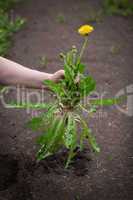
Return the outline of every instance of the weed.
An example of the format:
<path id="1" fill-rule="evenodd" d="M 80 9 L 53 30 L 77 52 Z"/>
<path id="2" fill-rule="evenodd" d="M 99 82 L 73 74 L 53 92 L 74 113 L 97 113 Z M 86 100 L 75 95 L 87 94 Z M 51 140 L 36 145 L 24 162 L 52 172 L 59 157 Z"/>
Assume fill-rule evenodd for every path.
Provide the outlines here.
<path id="1" fill-rule="evenodd" d="M 111 155 L 109 155 L 108 158 L 108 160 L 112 161 L 113 160 L 113 156 Z"/>
<path id="2" fill-rule="evenodd" d="M 66 20 L 65 16 L 61 13 L 59 14 L 58 14 L 56 19 L 58 23 L 60 23 L 61 24 L 66 22 Z"/>
<path id="3" fill-rule="evenodd" d="M 14 6 L 14 5 L 20 1 L 21 0 L 0 0 L 0 9 L 4 11 L 7 11 Z"/>
<path id="4" fill-rule="evenodd" d="M 39 161 L 48 157 L 54 154 L 60 150 L 64 146 L 68 151 L 68 156 L 65 165 L 66 169 L 73 160 L 77 152 L 76 149 L 79 148 L 81 152 L 84 148 L 84 141 L 87 140 L 93 152 L 100 153 L 100 148 L 96 141 L 95 137 L 91 130 L 88 126 L 86 119 L 83 114 L 85 111 L 89 116 L 96 112 L 97 106 L 102 105 L 111 105 L 115 103 L 117 99 L 92 99 L 85 104 L 84 103 L 84 99 L 88 97 L 95 90 L 96 84 L 94 79 L 91 75 L 87 76 L 85 74 L 85 65 L 81 62 L 84 51 L 87 45 L 88 39 L 88 34 L 94 30 L 92 26 L 86 25 L 80 28 L 79 32 L 84 38 L 84 42 L 80 52 L 78 50 L 74 45 L 69 52 L 60 54 L 61 59 L 64 64 L 65 78 L 58 83 L 56 83 L 50 80 L 45 80 L 43 84 L 47 85 L 56 96 L 54 102 L 46 104 L 45 103 L 37 104 L 33 104 L 31 103 L 27 104 L 23 104 L 11 105 L 15 108 L 32 108 L 36 109 L 40 108 L 46 110 L 40 116 L 32 118 L 28 123 L 28 125 L 32 130 L 37 131 L 41 131 L 42 135 L 38 138 L 37 143 L 41 146 L 37 154 L 37 158 Z M 80 131 L 77 130 L 80 125 Z"/>
<path id="5" fill-rule="evenodd" d="M 110 52 L 112 55 L 116 55 L 120 53 L 121 47 L 117 45 L 112 45 L 110 48 Z"/>
<path id="6" fill-rule="evenodd" d="M 25 20 L 19 17 L 18 16 L 15 20 L 11 20 L 9 16 L 6 11 L 16 2 L 18 1 L 16 0 L 11 0 L 13 1 L 6 0 L 4 1 L 0 0 L 0 54 L 1 56 L 5 56 L 7 54 L 9 47 L 10 49 L 11 43 L 11 38 L 14 33 L 21 29 L 21 27 L 25 24 Z"/>
<path id="7" fill-rule="evenodd" d="M 104 0 L 104 9 L 107 14 L 111 15 L 115 14 L 124 16 L 133 15 L 133 2 L 129 0 Z"/>
<path id="8" fill-rule="evenodd" d="M 40 63 L 42 67 L 46 68 L 48 63 L 48 59 L 46 55 L 42 56 L 40 59 Z"/>

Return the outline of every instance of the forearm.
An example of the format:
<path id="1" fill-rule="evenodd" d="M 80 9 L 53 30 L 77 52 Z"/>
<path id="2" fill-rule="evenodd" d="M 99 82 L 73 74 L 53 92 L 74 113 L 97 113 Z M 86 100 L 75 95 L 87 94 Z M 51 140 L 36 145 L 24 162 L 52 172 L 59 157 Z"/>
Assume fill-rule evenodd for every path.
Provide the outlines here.
<path id="1" fill-rule="evenodd" d="M 23 66 L 17 63 L 11 61 L 2 57 L 0 57 L 0 83 L 6 85 L 22 85 L 28 87 L 39 88 L 44 87 L 43 81 L 47 79 L 51 79 L 52 75 L 52 74 L 45 73 L 30 69 Z"/>

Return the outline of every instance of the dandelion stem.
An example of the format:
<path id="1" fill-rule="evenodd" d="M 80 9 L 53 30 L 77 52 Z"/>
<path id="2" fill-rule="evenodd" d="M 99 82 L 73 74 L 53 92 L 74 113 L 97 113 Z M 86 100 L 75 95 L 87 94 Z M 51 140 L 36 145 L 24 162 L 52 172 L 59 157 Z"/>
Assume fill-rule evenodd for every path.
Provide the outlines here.
<path id="1" fill-rule="evenodd" d="M 85 39 L 82 47 L 81 50 L 79 57 L 79 61 L 80 61 L 83 55 L 85 49 L 87 45 L 88 40 L 88 36 L 85 36 Z"/>

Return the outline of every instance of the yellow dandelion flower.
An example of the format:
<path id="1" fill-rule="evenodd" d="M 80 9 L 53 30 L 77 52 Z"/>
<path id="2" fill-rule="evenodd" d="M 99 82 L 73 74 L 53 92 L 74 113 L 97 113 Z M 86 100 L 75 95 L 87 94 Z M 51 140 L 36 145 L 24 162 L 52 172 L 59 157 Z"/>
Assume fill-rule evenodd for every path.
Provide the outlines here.
<path id="1" fill-rule="evenodd" d="M 78 29 L 78 33 L 83 36 L 86 36 L 94 30 L 94 28 L 92 26 L 88 25 L 84 25 L 82 26 Z"/>

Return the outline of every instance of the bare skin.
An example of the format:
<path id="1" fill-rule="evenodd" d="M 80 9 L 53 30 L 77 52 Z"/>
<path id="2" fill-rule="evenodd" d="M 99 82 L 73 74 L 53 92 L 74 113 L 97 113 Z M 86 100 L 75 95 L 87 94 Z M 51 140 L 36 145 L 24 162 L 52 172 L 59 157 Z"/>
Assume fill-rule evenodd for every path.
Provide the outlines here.
<path id="1" fill-rule="evenodd" d="M 48 73 L 41 72 L 36 70 L 30 69 L 19 64 L 2 57 L 0 57 L 0 84 L 5 85 L 19 85 L 31 88 L 45 88 L 47 89 L 46 85 L 45 87 L 43 81 L 46 80 L 52 80 L 55 82 L 59 82 L 64 76 L 64 70 L 60 70 L 52 74 Z"/>

